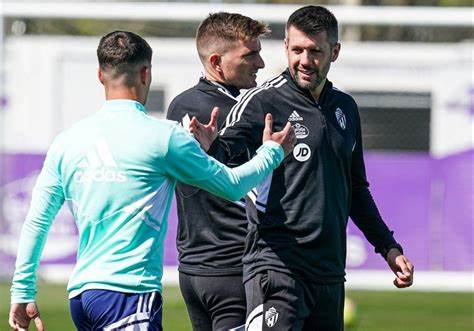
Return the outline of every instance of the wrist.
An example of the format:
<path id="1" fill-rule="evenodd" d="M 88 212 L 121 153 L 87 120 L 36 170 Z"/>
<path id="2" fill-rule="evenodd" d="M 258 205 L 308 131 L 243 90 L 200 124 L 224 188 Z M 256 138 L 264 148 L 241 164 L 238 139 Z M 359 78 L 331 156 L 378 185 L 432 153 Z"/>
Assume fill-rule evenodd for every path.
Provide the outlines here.
<path id="1" fill-rule="evenodd" d="M 219 146 L 219 136 L 217 136 L 211 143 L 207 151 L 206 151 L 208 155 L 212 155 L 216 154 L 216 152 Z"/>
<path id="2" fill-rule="evenodd" d="M 392 243 L 382 248 L 379 252 L 385 260 L 387 260 L 389 253 L 394 253 L 392 251 L 393 249 L 395 253 L 395 250 L 399 252 L 398 256 L 399 255 L 403 255 L 403 249 L 401 245 L 395 242 L 396 243 Z"/>
<path id="3" fill-rule="evenodd" d="M 264 142 L 263 142 L 262 146 L 265 146 L 276 152 L 278 156 L 278 163 L 280 163 L 283 159 L 285 156 L 285 152 L 283 146 L 279 143 L 276 142 L 272 140 L 268 140 Z"/>

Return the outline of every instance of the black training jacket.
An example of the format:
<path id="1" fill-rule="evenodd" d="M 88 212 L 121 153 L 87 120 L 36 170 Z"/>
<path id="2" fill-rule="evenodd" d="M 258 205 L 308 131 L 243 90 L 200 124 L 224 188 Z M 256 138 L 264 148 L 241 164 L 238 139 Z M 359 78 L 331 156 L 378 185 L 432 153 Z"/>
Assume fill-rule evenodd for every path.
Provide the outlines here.
<path id="1" fill-rule="evenodd" d="M 232 109 L 218 138 L 211 147 L 209 153 L 222 161 L 233 155 L 252 155 L 261 143 L 265 113 L 272 113 L 274 121 L 274 131 L 281 130 L 288 120 L 296 131 L 297 143 L 293 151 L 255 192 L 250 192 L 248 207 L 249 227 L 244 258 L 244 281 L 258 272 L 269 268 L 297 275 L 305 279 L 326 283 L 344 281 L 346 250 L 346 227 L 349 215 L 379 253 L 396 242 L 380 215 L 368 188 L 363 157 L 360 122 L 357 105 L 351 96 L 334 88 L 331 82 L 326 82 L 318 104 L 308 90 L 298 87 L 287 70 L 277 77 L 254 89 L 248 91 Z"/>
<path id="2" fill-rule="evenodd" d="M 179 182 L 176 188 L 176 195 L 178 219 L 177 247 L 179 255 L 179 271 L 192 275 L 213 276 L 242 274 L 242 258 L 244 251 L 244 243 L 247 232 L 247 221 L 244 206 L 222 199 L 202 190 Z M 236 96 L 240 92 L 235 88 L 221 85 L 201 78 L 198 84 L 177 96 L 170 104 L 167 115 L 168 119 L 180 122 L 185 125 L 194 115 L 202 123 L 208 123 L 213 106 L 220 106 L 220 114 L 218 120 L 218 126 L 223 123 L 230 110 L 237 102 Z M 231 159 L 227 162 L 230 167 L 235 163 L 243 163 L 239 160 Z"/>

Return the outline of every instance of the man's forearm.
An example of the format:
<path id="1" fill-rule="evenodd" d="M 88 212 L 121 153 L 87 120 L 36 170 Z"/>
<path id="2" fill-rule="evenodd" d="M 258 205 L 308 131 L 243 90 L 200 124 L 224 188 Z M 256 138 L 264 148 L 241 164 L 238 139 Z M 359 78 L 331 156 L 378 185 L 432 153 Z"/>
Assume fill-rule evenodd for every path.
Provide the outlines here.
<path id="1" fill-rule="evenodd" d="M 353 189 L 350 215 L 355 224 L 359 228 L 370 243 L 375 247 L 375 251 L 386 256 L 385 249 L 391 245 L 396 245 L 397 243 L 394 238 L 392 233 L 384 222 L 372 197 L 368 188 L 366 187 L 361 187 Z"/>
<path id="2" fill-rule="evenodd" d="M 168 152 L 164 160 L 163 167 L 167 173 L 172 177 L 183 183 L 201 188 L 213 194 L 229 200 L 237 200 L 261 182 L 272 171 L 279 166 L 284 157 L 284 150 L 279 144 L 272 141 L 268 141 L 261 146 L 252 160 L 238 167 L 231 168 L 216 160 L 208 155 L 201 149 L 197 143 L 187 132 L 177 126 L 170 137 L 168 148 Z"/>
<path id="3" fill-rule="evenodd" d="M 223 197 L 232 200 L 238 200 L 246 194 L 253 188 L 260 184 L 263 179 L 269 175 L 271 171 L 278 167 L 284 157 L 283 148 L 278 144 L 271 141 L 267 141 L 258 149 L 256 155 L 249 161 L 235 168 L 225 168 L 227 172 L 232 173 L 232 182 L 229 184 L 233 186 L 233 197 Z"/>
<path id="4" fill-rule="evenodd" d="M 12 303 L 21 303 L 34 301 L 36 290 L 36 274 L 40 259 L 47 237 L 51 224 L 62 205 L 64 201 L 60 185 L 51 185 L 51 179 L 48 175 L 48 172 L 43 169 L 36 186 L 33 192 L 31 206 L 22 229 L 18 247 L 17 258 L 14 276 L 12 281 L 11 296 Z"/>
<path id="5" fill-rule="evenodd" d="M 35 221 L 34 219 L 27 219 L 23 226 L 19 242 L 17 257 L 11 291 L 11 303 L 24 303 L 34 301 L 35 295 L 37 291 L 36 286 L 36 282 L 37 278 L 36 274 L 42 251 L 46 241 L 48 227 L 43 223 Z"/>
<path id="6" fill-rule="evenodd" d="M 278 144 L 270 141 L 263 144 L 257 151 L 256 155 L 249 161 L 235 168 L 230 168 L 221 164 L 220 169 L 214 175 L 209 177 L 204 180 L 183 180 L 188 184 L 199 187 L 213 194 L 232 201 L 238 200 L 259 184 L 266 177 L 280 164 L 284 157 L 284 153 L 282 147 Z"/>

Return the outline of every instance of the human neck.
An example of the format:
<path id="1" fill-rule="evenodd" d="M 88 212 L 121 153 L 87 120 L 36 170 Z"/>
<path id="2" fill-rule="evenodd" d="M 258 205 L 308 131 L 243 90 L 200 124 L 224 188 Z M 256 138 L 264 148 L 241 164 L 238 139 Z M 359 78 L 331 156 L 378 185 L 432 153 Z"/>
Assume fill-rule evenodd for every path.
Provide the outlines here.
<path id="1" fill-rule="evenodd" d="M 136 87 L 115 87 L 111 88 L 111 87 L 107 88 L 107 86 L 105 90 L 106 100 L 108 100 L 125 99 L 137 101 L 143 104 L 144 104 L 144 98 L 140 92 Z"/>
<path id="2" fill-rule="evenodd" d="M 240 87 L 238 87 L 234 85 L 229 83 L 223 79 L 217 78 L 214 77 L 216 76 L 209 73 L 206 70 L 205 75 L 206 80 L 213 82 L 219 83 L 221 85 L 226 89 L 227 89 L 230 94 L 235 97 L 239 95 L 240 93 Z"/>
<path id="3" fill-rule="evenodd" d="M 310 90 L 310 92 L 314 99 L 318 102 L 319 102 L 320 96 L 324 87 L 324 86 L 326 82 L 326 77 L 314 90 Z"/>
<path id="4" fill-rule="evenodd" d="M 226 84 L 225 80 L 217 73 L 207 71 L 206 69 L 205 71 L 205 78 L 210 81 L 218 82 L 219 83 Z"/>

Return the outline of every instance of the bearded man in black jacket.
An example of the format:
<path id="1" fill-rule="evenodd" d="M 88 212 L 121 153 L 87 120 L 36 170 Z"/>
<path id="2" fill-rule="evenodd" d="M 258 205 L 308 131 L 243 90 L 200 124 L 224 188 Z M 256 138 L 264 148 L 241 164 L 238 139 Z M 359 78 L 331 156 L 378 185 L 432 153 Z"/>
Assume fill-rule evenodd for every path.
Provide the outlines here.
<path id="1" fill-rule="evenodd" d="M 211 126 L 207 127 L 196 121 L 192 121 L 190 129 L 201 142 L 210 145 L 209 153 L 223 162 L 233 159 L 253 155 L 260 144 L 264 113 L 272 113 L 276 130 L 288 121 L 292 123 L 298 141 L 293 152 L 261 185 L 247 195 L 251 198 L 247 206 L 249 229 L 243 261 L 247 306 L 246 330 L 307 330 L 330 331 L 343 330 L 343 318 L 347 220 L 351 218 L 368 240 L 385 259 L 396 276 L 394 283 L 399 288 L 412 286 L 414 267 L 403 254 L 403 250 L 381 217 L 369 190 L 363 156 L 361 127 L 357 105 L 351 96 L 337 89 L 327 78 L 331 64 L 338 58 L 341 46 L 338 40 L 338 24 L 334 15 L 322 6 L 306 6 L 295 11 L 287 20 L 285 46 L 289 66 L 282 74 L 247 92 L 232 109 L 228 116 L 224 127 L 217 138 Z"/>

